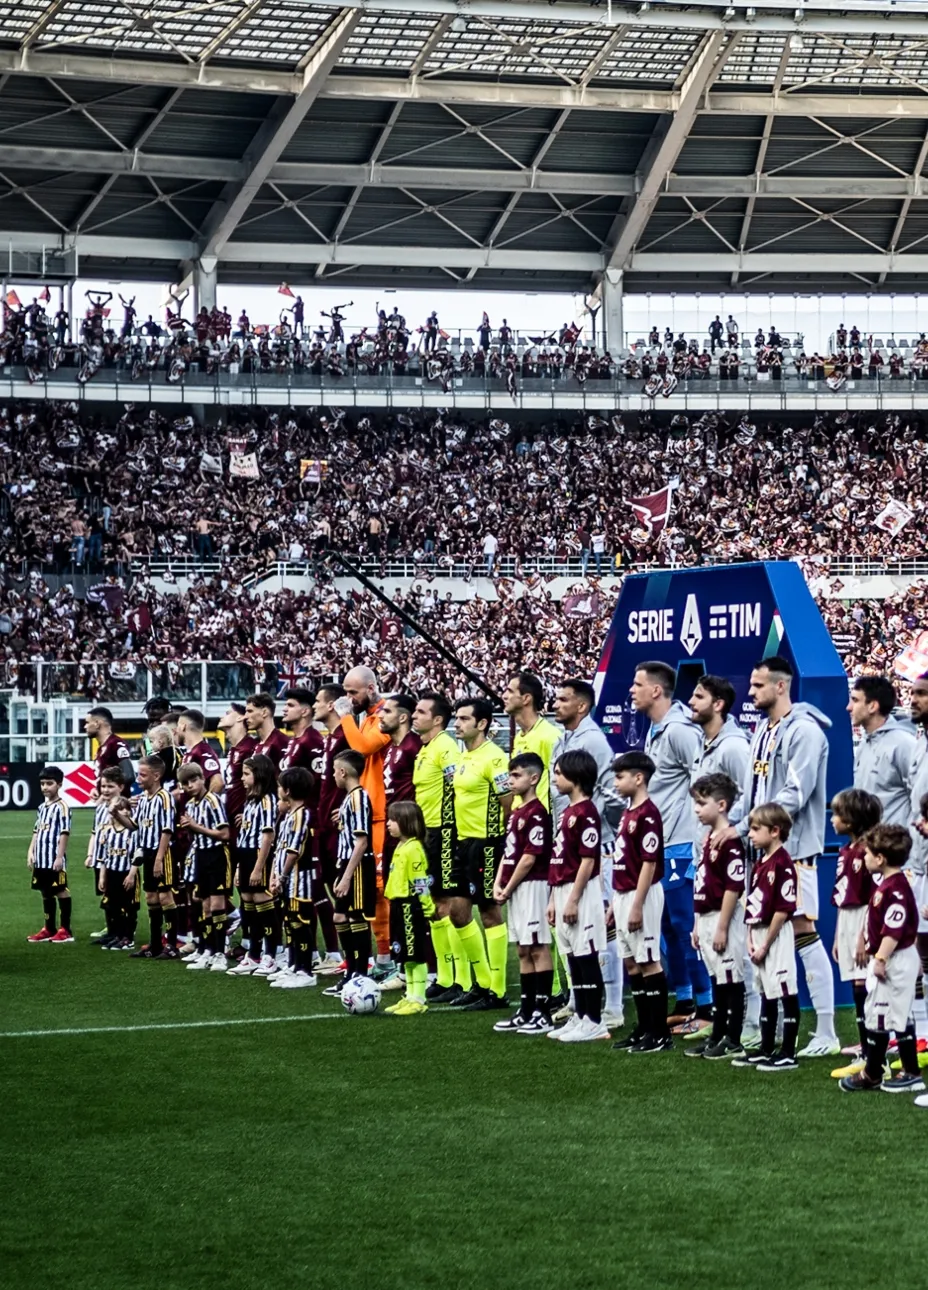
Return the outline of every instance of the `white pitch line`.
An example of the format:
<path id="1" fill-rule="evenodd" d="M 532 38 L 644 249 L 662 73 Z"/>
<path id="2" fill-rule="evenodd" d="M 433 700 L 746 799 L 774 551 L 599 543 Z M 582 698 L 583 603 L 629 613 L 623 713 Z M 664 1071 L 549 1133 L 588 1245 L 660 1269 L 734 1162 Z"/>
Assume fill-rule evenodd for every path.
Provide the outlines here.
<path id="1" fill-rule="evenodd" d="M 344 1019 L 348 1017 L 347 1013 L 330 1012 L 332 1013 L 275 1017 L 197 1021 L 191 1022 L 156 1023 L 122 1026 L 111 1026 L 6 1032 L 0 1032 L 0 1039 L 5 1039 L 142 1032 L 226 1027 L 234 1026 L 310 1022 L 318 1020 Z"/>

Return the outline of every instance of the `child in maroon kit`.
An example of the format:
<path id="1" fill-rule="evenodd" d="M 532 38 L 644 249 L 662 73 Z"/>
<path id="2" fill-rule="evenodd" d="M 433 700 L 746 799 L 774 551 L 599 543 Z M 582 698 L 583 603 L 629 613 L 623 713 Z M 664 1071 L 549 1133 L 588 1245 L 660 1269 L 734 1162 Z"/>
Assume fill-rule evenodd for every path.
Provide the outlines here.
<path id="1" fill-rule="evenodd" d="M 836 928 L 832 956 L 839 967 L 841 980 L 851 983 L 861 1049 L 861 1058 L 832 1071 L 832 1077 L 838 1079 L 863 1071 L 867 1048 L 867 1032 L 864 1014 L 866 997 L 867 957 L 865 946 L 865 932 L 868 906 L 874 885 L 872 876 L 865 865 L 866 846 L 863 840 L 866 833 L 880 822 L 883 808 L 878 798 L 860 789 L 852 788 L 838 793 L 831 803 L 833 829 L 839 835 L 846 835 L 850 840 L 839 851 L 832 902 L 837 908 Z"/>
<path id="2" fill-rule="evenodd" d="M 797 876 L 794 863 L 784 846 L 791 830 L 791 817 L 779 803 L 769 802 L 753 809 L 749 817 L 749 840 L 762 855 L 753 867 L 746 907 L 749 955 L 757 971 L 757 983 L 761 996 L 761 1051 L 734 1058 L 732 1066 L 753 1068 L 766 1073 L 798 1069 L 795 1054 L 800 1014 L 793 922 L 797 901 Z M 775 1050 L 779 1003 L 783 1004 L 783 1037 L 780 1051 Z"/>
<path id="3" fill-rule="evenodd" d="M 916 942 L 919 914 L 912 888 L 903 870 L 911 852 L 911 836 L 904 826 L 879 824 L 864 835 L 866 867 L 878 884 L 874 886 L 867 911 L 865 941 L 868 957 L 866 1005 L 867 1055 L 864 1071 L 840 1079 L 839 1087 L 846 1092 L 868 1091 L 905 1092 L 925 1090 L 917 1059 L 917 1045 L 912 1011 L 916 982 L 921 968 Z M 896 1032 L 901 1068 L 899 1075 L 884 1077 L 884 1066 L 891 1032 Z"/>

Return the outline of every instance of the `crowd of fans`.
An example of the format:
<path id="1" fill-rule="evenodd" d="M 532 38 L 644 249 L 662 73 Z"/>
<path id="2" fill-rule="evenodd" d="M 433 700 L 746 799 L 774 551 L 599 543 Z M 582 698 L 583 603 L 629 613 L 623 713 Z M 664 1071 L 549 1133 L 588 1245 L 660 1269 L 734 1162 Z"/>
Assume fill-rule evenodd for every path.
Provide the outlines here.
<path id="1" fill-rule="evenodd" d="M 401 555 L 412 560 L 420 582 L 411 607 L 466 662 L 500 684 L 516 659 L 544 674 L 591 672 L 615 598 L 599 578 L 637 563 L 683 564 L 801 556 L 819 573 L 836 557 L 923 558 L 928 445 L 916 419 L 841 415 L 797 425 L 751 423 L 746 417 L 601 418 L 536 425 L 464 421 L 433 413 L 348 419 L 338 408 L 278 412 L 252 410 L 227 426 L 201 427 L 188 417 L 174 422 L 128 407 L 115 426 L 64 403 L 0 408 L 0 635 L 9 674 L 43 659 L 172 670 L 192 656 L 297 664 L 313 676 L 337 673 L 351 660 L 375 658 L 386 682 L 424 683 L 423 668 L 455 690 L 454 669 L 434 658 L 367 593 L 336 594 L 329 551 L 340 550 L 376 572 Z M 852 671 L 891 657 L 924 608 L 923 588 L 895 603 L 858 605 L 851 618 L 829 603 L 829 623 L 848 643 Z M 184 594 L 157 594 L 146 572 L 146 556 L 166 561 L 216 556 L 222 574 L 199 579 Z M 280 593 L 252 600 L 247 584 L 277 559 L 309 563 L 319 579 L 313 594 Z M 462 567 L 466 573 L 497 576 L 498 600 L 437 598 L 431 579 Z M 579 556 L 587 590 L 555 604 L 535 569 Z M 640 522 L 630 503 L 677 481 L 670 521 L 659 534 Z M 48 592 L 41 573 L 91 574 L 88 600 L 78 600 L 68 586 Z M 890 500 L 913 515 L 901 531 L 891 533 L 874 522 Z M 506 573 L 528 583 L 528 594 L 515 596 L 512 581 L 498 578 L 502 558 Z M 94 682 L 76 675 L 66 683 L 79 689 Z M 229 475 L 235 461 L 247 474 Z"/>
<path id="2" fill-rule="evenodd" d="M 248 410 L 225 425 L 199 426 L 190 416 L 174 421 L 129 407 L 115 425 L 64 402 L 0 408 L 0 568 L 126 574 L 140 558 L 194 556 L 234 561 L 244 574 L 260 571 L 276 560 L 321 559 L 330 548 L 377 566 L 403 556 L 438 574 L 463 561 L 476 568 L 510 556 L 516 573 L 533 568 L 533 561 L 579 556 L 599 574 L 635 563 L 673 563 L 791 557 L 904 559 L 923 557 L 928 448 L 916 418 L 838 414 L 797 426 L 722 415 L 565 420 L 530 426 L 425 413 L 348 418 L 340 409 Z M 677 481 L 669 525 L 658 534 L 642 524 L 629 503 Z M 896 534 L 873 522 L 891 499 L 909 507 L 915 518 Z"/>
<path id="3" fill-rule="evenodd" d="M 752 346 L 739 341 L 739 323 L 730 315 L 724 325 L 718 315 L 710 324 L 706 341 L 652 326 L 646 344 L 635 344 L 629 353 L 614 344 L 611 351 L 586 342 L 578 324 L 569 322 L 549 333 L 519 337 L 505 319 L 495 328 L 486 313 L 463 346 L 442 329 L 436 310 L 419 326 L 413 326 L 395 309 L 379 309 L 370 327 L 348 328 L 343 305 L 321 314 L 319 326 L 308 325 L 302 296 L 281 311 L 276 324 L 254 323 L 243 309 L 236 320 L 226 307 L 204 308 L 185 318 L 186 299 L 174 299 L 163 324 L 150 315 L 142 322 L 135 308 L 135 297 L 119 296 L 123 322 L 111 317 L 113 297 L 109 292 L 87 292 L 88 306 L 74 337 L 71 317 L 63 307 L 52 315 L 41 298 L 14 309 L 5 303 L 0 361 L 24 367 L 33 383 L 62 366 L 75 368 L 82 384 L 108 368 L 136 380 L 162 379 L 175 384 L 194 374 L 309 376 L 333 382 L 359 376 L 417 377 L 450 392 L 456 380 L 493 380 L 515 397 L 521 381 L 569 377 L 581 385 L 589 381 L 644 380 L 647 393 L 672 392 L 678 382 L 714 378 L 732 382 L 746 375 L 776 382 L 790 375 L 827 383 L 835 391 L 850 380 L 928 376 L 928 341 L 921 337 L 909 358 L 895 350 L 885 356 L 854 328 L 837 328 L 830 353 L 806 352 L 801 334 L 790 340 L 773 327 L 758 330 Z"/>

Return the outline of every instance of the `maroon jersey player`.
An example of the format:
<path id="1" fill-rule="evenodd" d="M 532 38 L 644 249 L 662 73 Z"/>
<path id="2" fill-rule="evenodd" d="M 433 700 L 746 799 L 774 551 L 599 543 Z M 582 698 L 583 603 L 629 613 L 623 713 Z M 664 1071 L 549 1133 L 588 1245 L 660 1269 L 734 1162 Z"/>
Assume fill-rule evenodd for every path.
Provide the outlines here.
<path id="1" fill-rule="evenodd" d="M 334 761 L 338 754 L 348 747 L 339 716 L 334 709 L 335 700 L 344 696 L 344 689 L 337 683 L 327 683 L 316 692 L 313 710 L 315 721 L 323 727 L 318 763 L 318 805 L 313 840 L 323 886 L 331 904 L 331 892 L 336 879 L 339 810 L 346 794 L 336 781 L 334 775 Z M 327 957 L 318 969 L 324 976 L 340 970 L 342 955 L 335 930 L 328 931 L 327 915 L 317 901 L 316 906 L 326 941 Z"/>
<path id="2" fill-rule="evenodd" d="M 85 732 L 98 743 L 97 751 L 95 757 L 95 766 L 98 786 L 103 771 L 110 768 L 118 768 L 122 776 L 124 794 L 128 794 L 130 788 L 134 781 L 134 771 L 128 748 L 122 738 L 113 731 L 113 714 L 107 707 L 95 707 L 88 712 L 84 719 Z"/>
<path id="3" fill-rule="evenodd" d="M 406 694 L 398 694 L 385 698 L 379 716 L 379 724 L 381 732 L 390 736 L 390 743 L 386 746 L 383 756 L 383 775 L 385 802 L 387 808 L 394 802 L 415 800 L 413 777 L 416 757 L 421 747 L 421 739 L 411 729 L 412 716 L 416 706 L 416 698 Z M 397 841 L 388 834 L 385 838 L 384 851 L 384 876 L 388 875 L 390 859 Z"/>
<path id="4" fill-rule="evenodd" d="M 230 829 L 230 837 L 233 847 L 236 843 L 238 819 L 241 815 L 245 805 L 246 793 L 242 780 L 242 768 L 246 759 L 254 753 L 256 742 L 247 730 L 244 717 L 245 707 L 240 703 L 231 703 L 228 710 L 218 721 L 217 728 L 225 734 L 227 753 L 225 780 L 225 807 Z"/>
<path id="5" fill-rule="evenodd" d="M 520 1008 L 513 1016 L 497 1023 L 493 1029 L 501 1032 L 524 1031 L 528 1034 L 543 1034 L 552 1031 L 550 1000 L 553 983 L 553 965 L 550 948 L 551 930 L 546 915 L 550 858 L 552 851 L 552 826 L 550 814 L 537 796 L 538 787 L 546 773 L 545 763 L 537 753 L 525 752 L 515 756 L 509 763 L 509 787 L 522 803 L 508 817 L 504 853 L 494 886 L 494 899 L 501 905 L 509 902 L 508 926 L 510 942 L 517 944 L 520 968 Z"/>
<path id="6" fill-rule="evenodd" d="M 745 933 L 741 900 L 745 886 L 745 856 L 741 838 L 729 836 L 729 812 L 739 793 L 739 788 L 728 775 L 718 772 L 699 777 L 690 788 L 698 820 L 708 831 L 703 843 L 693 888 L 695 918 L 692 943 L 701 955 L 711 980 L 713 995 L 713 1028 L 709 1039 L 686 1048 L 686 1055 L 714 1060 L 730 1060 L 744 1053 L 741 1040 L 745 1001 L 744 971 Z"/>
<path id="7" fill-rule="evenodd" d="M 667 1021 L 668 984 L 660 959 L 660 942 L 664 897 L 661 881 L 664 871 L 663 823 L 658 808 L 649 796 L 648 786 L 655 770 L 655 762 L 644 752 L 630 751 L 617 758 L 614 764 L 616 792 L 628 802 L 617 835 L 612 877 L 614 914 L 619 951 L 623 956 L 638 1019 L 632 1032 L 615 1045 L 634 1053 L 667 1051 L 673 1047 Z"/>
<path id="8" fill-rule="evenodd" d="M 246 725 L 256 741 L 253 755 L 264 755 L 270 759 L 276 770 L 279 769 L 289 741 L 277 728 L 274 719 L 276 703 L 273 697 L 266 693 L 258 693 L 249 697 L 245 704 L 245 715 Z"/>
<path id="9" fill-rule="evenodd" d="M 924 1084 L 919 1069 L 912 1010 L 921 961 L 916 946 L 919 912 L 912 888 L 904 872 L 913 845 L 909 831 L 901 825 L 878 824 L 864 835 L 866 868 L 878 880 L 870 896 L 865 925 L 865 945 L 869 962 L 865 1016 L 867 1035 L 866 1065 L 862 1071 L 842 1078 L 839 1086 L 845 1092 L 867 1091 L 882 1088 L 890 1092 L 924 1090 Z M 891 1033 L 896 1032 L 901 1068 L 899 1075 L 883 1078 L 883 1069 Z M 919 1106 L 928 1105 L 928 1096 L 915 1099 Z"/>
<path id="10" fill-rule="evenodd" d="M 599 878 L 601 866 L 601 818 L 592 798 L 599 774 L 596 760 L 586 750 L 568 750 L 561 755 L 554 767 L 554 782 L 559 795 L 567 797 L 570 803 L 560 814 L 555 844 L 549 866 L 550 898 L 546 912 L 549 925 L 554 926 L 561 952 L 568 957 L 575 1002 L 575 1015 L 562 1030 L 551 1033 L 563 1042 L 581 1042 L 610 1038 L 602 1019 L 603 980 L 598 957 L 606 947 L 605 914 Z"/>
<path id="11" fill-rule="evenodd" d="M 734 1058 L 733 1065 L 755 1067 L 764 1072 L 789 1071 L 797 1068 L 795 1055 L 800 1015 L 793 920 L 797 906 L 797 876 L 794 863 L 784 846 L 791 829 L 791 817 L 779 803 L 769 802 L 753 809 L 749 817 L 749 840 L 761 854 L 753 867 L 746 907 L 749 955 L 756 970 L 758 988 L 761 995 L 761 1051 Z M 776 1051 L 776 1035 L 780 1000 L 783 1005 L 783 1038 L 780 1050 Z"/>

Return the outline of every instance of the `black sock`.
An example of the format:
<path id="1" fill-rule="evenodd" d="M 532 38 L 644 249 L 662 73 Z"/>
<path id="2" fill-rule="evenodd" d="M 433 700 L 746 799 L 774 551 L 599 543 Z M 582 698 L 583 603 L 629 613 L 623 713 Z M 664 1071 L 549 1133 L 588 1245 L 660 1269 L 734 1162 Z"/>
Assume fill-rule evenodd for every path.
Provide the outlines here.
<path id="1" fill-rule="evenodd" d="M 668 982 L 665 974 L 662 970 L 645 978 L 648 1002 L 647 1007 L 649 1015 L 649 1032 L 657 1038 L 666 1038 L 669 1034 L 669 1028 L 667 1023 L 668 1013 Z"/>
<path id="2" fill-rule="evenodd" d="M 780 1051 L 782 1056 L 795 1058 L 800 1016 L 800 1006 L 798 993 L 784 996 L 783 1001 L 784 1020 L 783 1025 L 783 1037 Z"/>
<path id="3" fill-rule="evenodd" d="M 527 1022 L 534 1014 L 536 1006 L 536 997 L 537 975 L 534 971 L 520 972 L 520 1004 L 519 1013 Z"/>
<path id="4" fill-rule="evenodd" d="M 45 930 L 52 934 L 56 932 L 56 899 L 52 896 L 43 896 L 43 900 L 44 922 Z"/>
<path id="5" fill-rule="evenodd" d="M 588 993 L 587 1014 L 594 1023 L 600 1024 L 602 1020 L 602 1013 L 604 985 L 598 952 L 588 956 L 590 963 L 588 970 Z"/>
<path id="6" fill-rule="evenodd" d="M 885 1061 L 889 1042 L 889 1032 L 867 1030 L 867 1053 L 865 1073 L 872 1083 L 882 1082 Z"/>
<path id="7" fill-rule="evenodd" d="M 898 1053 L 903 1074 L 918 1076 L 920 1072 L 917 1054 L 917 1041 L 914 1023 L 911 1019 L 903 1032 L 897 1032 Z"/>
<path id="8" fill-rule="evenodd" d="M 590 998 L 590 955 L 574 955 L 570 957 L 571 978 L 576 1016 L 582 1018 L 589 1016 Z"/>
<path id="9" fill-rule="evenodd" d="M 855 1016 L 861 1048 L 861 1055 L 865 1060 L 867 1056 L 867 1050 L 868 1034 L 865 1019 L 865 1006 L 867 990 L 865 981 L 855 980 L 852 984 L 853 997 L 855 1012 Z"/>
<path id="10" fill-rule="evenodd" d="M 729 992 L 730 988 L 726 983 L 712 982 L 713 1000 L 712 1023 L 712 1033 L 708 1043 L 714 1045 L 719 1043 L 725 1034 L 729 1011 Z"/>
<path id="11" fill-rule="evenodd" d="M 161 948 L 164 919 L 163 911 L 160 903 L 148 906 L 148 912 L 150 924 L 150 937 L 149 948 L 154 953 L 160 952 Z"/>
<path id="12" fill-rule="evenodd" d="M 352 924 L 354 949 L 355 953 L 355 972 L 359 975 L 367 975 L 371 953 L 371 934 L 370 925 L 366 921 Z"/>
<path id="13" fill-rule="evenodd" d="M 58 903 L 60 910 L 61 927 L 70 933 L 71 927 L 72 898 L 70 896 L 58 897 Z"/>
<path id="14" fill-rule="evenodd" d="M 210 917 L 201 912 L 197 925 L 198 929 L 197 934 L 197 947 L 201 952 L 208 951 L 210 947 L 212 932 L 212 922 Z"/>
<path id="15" fill-rule="evenodd" d="M 351 927 L 347 922 L 337 922 L 336 926 L 341 944 L 342 952 L 346 965 L 346 977 L 354 974 L 354 954 L 353 937 Z"/>
<path id="16" fill-rule="evenodd" d="M 214 912 L 211 919 L 212 927 L 210 942 L 213 954 L 224 954 L 226 945 L 226 916 L 224 912 Z"/>
<path id="17" fill-rule="evenodd" d="M 167 933 L 168 947 L 176 952 L 178 945 L 178 910 L 177 906 L 163 906 L 165 920 L 167 927 Z"/>
<path id="18" fill-rule="evenodd" d="M 740 1045 L 744 1020 L 745 1004 L 745 986 L 743 981 L 728 984 L 728 1014 L 726 1026 L 726 1033 L 730 1042 Z"/>
<path id="19" fill-rule="evenodd" d="M 550 1003 L 553 984 L 553 968 L 534 972 L 535 1011 L 540 1013 L 545 1018 L 550 1018 Z"/>
<path id="20" fill-rule="evenodd" d="M 775 1053 L 778 1012 L 778 1001 L 761 996 L 761 1010 L 760 1025 L 761 1043 L 760 1050 L 763 1055 L 769 1057 Z"/>
<path id="21" fill-rule="evenodd" d="M 631 1035 L 636 1038 L 642 1037 L 648 1031 L 647 1020 L 647 1002 L 644 978 L 640 972 L 633 974 L 629 973 L 629 985 L 636 1011 L 637 1021 Z"/>

